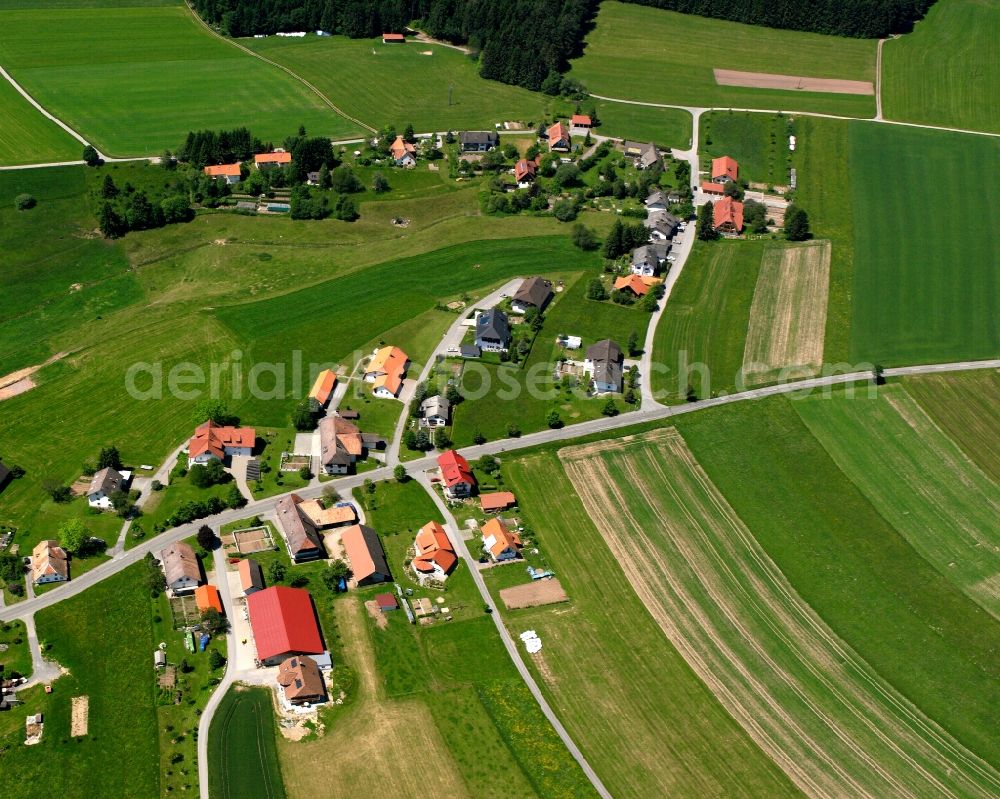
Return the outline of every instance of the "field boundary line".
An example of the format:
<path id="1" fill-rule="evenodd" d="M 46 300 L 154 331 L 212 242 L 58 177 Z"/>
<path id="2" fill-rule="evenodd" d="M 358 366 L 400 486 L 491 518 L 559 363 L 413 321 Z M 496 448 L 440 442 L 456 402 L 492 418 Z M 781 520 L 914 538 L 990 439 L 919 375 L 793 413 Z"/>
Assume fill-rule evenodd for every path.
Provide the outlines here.
<path id="1" fill-rule="evenodd" d="M 185 1 L 185 7 L 198 23 L 202 27 L 215 37 L 251 56 L 284 72 L 304 85 L 318 97 L 334 112 L 347 120 L 372 133 L 377 133 L 377 129 L 343 111 L 328 97 L 313 84 L 289 68 L 266 57 L 241 44 L 234 39 L 224 36 L 214 29 L 199 16 L 189 4 Z"/>
<path id="2" fill-rule="evenodd" d="M 3 66 L 0 66 L 0 75 L 31 105 L 37 110 L 46 118 L 53 122 L 76 140 L 85 146 L 92 144 L 84 138 L 80 133 L 47 110 L 24 89 Z M 103 155 L 99 151 L 98 155 Z"/>

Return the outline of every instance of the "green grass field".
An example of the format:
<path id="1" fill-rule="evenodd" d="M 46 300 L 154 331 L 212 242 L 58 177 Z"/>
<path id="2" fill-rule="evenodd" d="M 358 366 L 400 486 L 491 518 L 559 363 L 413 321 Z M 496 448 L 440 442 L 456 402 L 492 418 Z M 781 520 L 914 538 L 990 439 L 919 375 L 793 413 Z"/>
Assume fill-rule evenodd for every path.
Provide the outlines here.
<path id="1" fill-rule="evenodd" d="M 988 478 L 933 421 L 900 385 L 884 386 L 877 401 L 864 394 L 854 399 L 838 393 L 832 401 L 823 397 L 793 403 L 796 410 L 841 469 L 924 559 L 992 615 L 1000 617 L 1000 598 L 995 585 L 1000 568 L 1000 538 L 996 533 L 996 520 L 1000 510 L 1000 487 Z"/>
<path id="2" fill-rule="evenodd" d="M 592 93 L 616 98 L 677 105 L 800 110 L 864 117 L 875 116 L 874 96 L 741 88 L 717 85 L 712 70 L 716 68 L 790 75 L 874 81 L 876 42 L 772 29 L 608 1 L 601 3 L 595 28 L 587 37 L 583 57 L 573 63 L 571 76 L 582 81 Z"/>
<path id="3" fill-rule="evenodd" d="M 912 33 L 886 43 L 883 48 L 883 112 L 887 118 L 920 123 L 996 132 L 1000 131 L 1000 112 L 995 97 L 1000 75 L 1000 55 L 996 46 L 997 37 L 1000 33 L 1000 5 L 982 0 L 938 0 L 929 10 L 925 19 L 917 23 Z"/>
<path id="4" fill-rule="evenodd" d="M 978 756 L 997 767 L 1000 757 L 992 709 L 1000 703 L 1000 668 L 994 655 L 1000 645 L 1000 625 L 920 556 L 847 477 L 808 430 L 787 398 L 774 398 L 677 418 L 677 425 L 694 456 L 798 594 L 840 638 L 901 694 Z"/>
<path id="5" fill-rule="evenodd" d="M 4 667 L 2 673 L 5 679 L 13 672 L 30 677 L 32 669 L 32 663 L 26 635 L 24 622 L 17 620 L 0 625 L 0 644 L 6 648 L 0 654 L 0 663 Z"/>
<path id="6" fill-rule="evenodd" d="M 281 799 L 285 796 L 275 739 L 276 732 L 270 689 L 261 687 L 245 688 L 230 688 L 221 702 L 212 720 L 210 731 L 209 756 L 209 775 L 211 796 L 221 799 Z"/>
<path id="7" fill-rule="evenodd" d="M 673 147 L 687 150 L 690 146 L 692 127 L 691 115 L 684 110 L 639 106 L 608 101 L 598 100 L 596 105 L 601 125 L 597 130 L 602 135 L 653 142 L 662 147 Z"/>
<path id="8" fill-rule="evenodd" d="M 254 58 L 208 33 L 181 3 L 150 7 L 27 7 L 0 11 L 0 63 L 46 108 L 111 155 L 151 155 L 179 147 L 189 130 L 248 126 L 259 139 L 279 141 L 304 124 L 311 133 L 343 138 L 359 135 L 358 127 L 330 110 L 322 100 L 289 75 Z"/>
<path id="9" fill-rule="evenodd" d="M 984 137 L 852 122 L 850 129 L 851 200 L 854 210 L 855 246 L 851 358 L 891 364 L 916 363 L 994 357 L 1000 352 L 1000 279 L 995 241 L 988 232 L 1000 226 L 1000 190 L 990 181 L 979 181 L 974 177 L 982 164 L 998 162 L 1000 142 Z M 892 170 L 887 172 L 886 156 L 893 153 Z M 970 180 L 979 187 L 970 191 Z"/>
<path id="10" fill-rule="evenodd" d="M 154 698 L 152 655 L 154 644 L 149 595 L 142 582 L 140 566 L 133 566 L 78 596 L 41 611 L 36 618 L 40 640 L 52 646 L 48 654 L 71 672 L 55 681 L 53 694 L 36 693 L 30 712 L 43 712 L 45 723 L 43 741 L 35 747 L 23 747 L 24 724 L 5 738 L 4 768 L 0 772 L 0 792 L 11 799 L 34 796 L 41 780 L 67 799 L 101 796 L 155 796 L 160 794 L 159 773 L 158 727 Z M 88 734 L 84 737 L 70 738 L 71 696 L 89 696 Z M 108 753 L 113 751 L 116 767 L 109 766 Z"/>
<path id="11" fill-rule="evenodd" d="M 12 165 L 53 161 L 79 160 L 83 145 L 36 110 L 4 79 L 0 78 L 0 104 L 4 109 L 4 115 L 0 122 L 0 165 Z"/>
<path id="12" fill-rule="evenodd" d="M 736 159 L 739 165 L 739 177 L 751 182 L 787 186 L 794 154 L 788 150 L 788 136 L 795 133 L 795 125 L 788 117 L 755 113 L 715 112 L 702 115 L 699 126 L 699 151 L 706 160 L 703 167 L 710 168 L 708 159 L 728 155 Z"/>
<path id="13" fill-rule="evenodd" d="M 670 297 L 654 338 L 654 360 L 658 367 L 653 376 L 652 386 L 658 397 L 667 402 L 683 401 L 689 384 L 702 399 L 713 393 L 732 390 L 737 384 L 738 374 L 742 367 L 752 301 L 766 242 L 720 242 L 697 243 Z"/>

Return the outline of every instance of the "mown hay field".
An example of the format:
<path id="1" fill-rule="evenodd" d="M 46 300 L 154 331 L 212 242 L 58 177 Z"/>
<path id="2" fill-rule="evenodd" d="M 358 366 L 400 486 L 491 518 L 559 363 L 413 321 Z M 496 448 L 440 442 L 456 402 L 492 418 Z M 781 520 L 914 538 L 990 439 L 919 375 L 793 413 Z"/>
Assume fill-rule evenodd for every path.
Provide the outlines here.
<path id="1" fill-rule="evenodd" d="M 285 793 L 275 741 L 277 731 L 272 703 L 273 692 L 267 688 L 237 686 L 229 689 L 213 717 L 209 733 L 209 780 L 211 796 L 221 799 L 284 799 Z"/>
<path id="2" fill-rule="evenodd" d="M 0 165 L 13 165 L 78 160 L 81 155 L 83 145 L 51 121 L 47 119 L 24 98 L 16 90 L 8 81 L 0 77 L 0 106 L 4 110 L 0 120 Z"/>

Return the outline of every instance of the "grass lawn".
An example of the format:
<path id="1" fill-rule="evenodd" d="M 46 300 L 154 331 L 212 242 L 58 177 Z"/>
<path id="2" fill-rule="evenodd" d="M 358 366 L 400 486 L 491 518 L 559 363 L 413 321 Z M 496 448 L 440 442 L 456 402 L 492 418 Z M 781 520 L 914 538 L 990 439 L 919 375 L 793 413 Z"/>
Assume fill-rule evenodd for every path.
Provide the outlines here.
<path id="1" fill-rule="evenodd" d="M 658 108 L 599 100 L 596 104 L 600 125 L 595 131 L 602 135 L 637 140 L 645 142 L 651 141 L 659 146 L 686 149 L 690 147 L 692 121 L 690 113 L 679 109 Z"/>
<path id="2" fill-rule="evenodd" d="M 699 128 L 699 150 L 705 160 L 704 167 L 710 169 L 710 159 L 726 155 L 733 157 L 739 163 L 739 177 L 754 183 L 787 186 L 794 155 L 788 148 L 788 136 L 796 133 L 795 124 L 789 116 L 730 111 L 709 113 L 701 117 Z"/>
<path id="3" fill-rule="evenodd" d="M 795 590 L 835 633 L 887 682 L 974 753 L 997 767 L 1000 757 L 992 709 L 1000 703 L 1000 668 L 994 655 L 1000 645 L 1000 625 L 919 555 L 839 468 L 801 420 L 787 398 L 775 398 L 678 418 L 677 424 L 692 453 Z"/>
<path id="4" fill-rule="evenodd" d="M 26 101 L 6 79 L 0 79 L 0 107 L 4 107 L 4 114 L 0 122 L 0 165 L 12 165 L 53 161 L 79 160 L 83 145 L 40 113 Z"/>
<path id="5" fill-rule="evenodd" d="M 224 500 L 228 496 L 234 481 L 202 488 L 195 486 L 188 475 L 180 476 L 180 472 L 186 459 L 182 456 L 179 464 L 171 473 L 170 482 L 159 491 L 153 493 L 143 510 L 139 523 L 147 535 L 152 534 L 160 527 L 167 528 L 166 520 L 187 502 L 204 501 L 214 496 Z"/>
<path id="6" fill-rule="evenodd" d="M 741 370 L 753 296 L 763 254 L 769 243 L 762 241 L 697 242 L 668 301 L 654 338 L 654 361 L 660 368 L 653 377 L 652 387 L 658 396 L 669 402 L 684 401 L 688 386 L 693 386 L 700 399 L 735 388 Z"/>
<path id="7" fill-rule="evenodd" d="M 853 122 L 850 128 L 851 195 L 855 216 L 855 254 L 851 358 L 889 364 L 920 363 L 994 357 L 1000 352 L 1000 284 L 996 243 L 988 232 L 1000 226 L 1000 188 L 986 180 L 977 191 L 970 191 L 968 183 L 983 163 L 996 162 L 1000 154 L 1000 142 L 985 137 Z M 893 170 L 885 174 L 885 153 L 893 152 Z"/>
<path id="8" fill-rule="evenodd" d="M 549 553 L 554 568 L 572 603 L 525 611 L 513 632 L 535 628 L 545 643 L 541 654 L 528 660 L 563 722 L 614 796 L 639 797 L 671 795 L 701 796 L 733 794 L 791 796 L 798 794 L 777 767 L 748 738 L 669 643 L 627 581 L 621 567 L 587 513 L 553 450 L 505 462 L 511 489 L 517 494 L 523 519 L 532 526 Z"/>
<path id="9" fill-rule="evenodd" d="M 1000 6 L 980 0 L 940 0 L 929 9 L 925 19 L 917 23 L 913 32 L 900 38 L 888 41 L 883 48 L 883 110 L 886 118 L 937 125 L 995 132 L 1000 131 L 1000 110 L 995 100 L 996 87 L 1000 81 L 1000 57 L 995 46 L 1000 29 Z"/>
<path id="10" fill-rule="evenodd" d="M 0 646 L 5 650 L 0 653 L 0 662 L 3 666 L 2 674 L 4 678 L 9 678 L 12 672 L 17 672 L 22 675 L 30 677 L 32 670 L 32 663 L 24 623 L 19 619 L 0 625 Z"/>
<path id="11" fill-rule="evenodd" d="M 754 26 L 609 1 L 601 3 L 595 28 L 587 37 L 583 57 L 573 63 L 571 76 L 582 81 L 591 92 L 610 97 L 658 103 L 700 106 L 790 109 L 866 117 L 875 115 L 875 98 L 871 96 L 742 88 L 716 85 L 713 68 L 789 75 L 874 81 L 876 42 Z"/>
<path id="12" fill-rule="evenodd" d="M 377 128 L 390 125 L 401 131 L 409 122 L 417 132 L 474 129 L 492 129 L 494 124 L 509 120 L 536 122 L 553 112 L 572 113 L 573 103 L 479 77 L 476 62 L 453 48 L 412 41 L 403 46 L 383 45 L 380 39 L 350 39 L 342 36 L 320 37 L 310 35 L 302 39 L 270 37 L 262 40 L 244 39 L 241 43 L 270 59 L 290 68 L 317 87 L 345 112 Z"/>
<path id="13" fill-rule="evenodd" d="M 328 108 L 315 94 L 281 70 L 257 60 L 209 34 L 181 3 L 152 7 L 122 7 L 116 4 L 93 7 L 8 9 L 0 13 L 0 61 L 40 103 L 97 144 L 100 149 L 114 155 L 149 155 L 180 146 L 188 130 L 229 128 L 247 125 L 259 139 L 280 141 L 303 123 L 312 134 L 341 138 L 359 135 L 357 127 Z"/>
<path id="14" fill-rule="evenodd" d="M 1000 600 L 991 586 L 1000 570 L 1000 539 L 994 531 L 1000 510 L 1000 487 L 978 468 L 900 385 L 883 386 L 875 402 L 864 392 L 853 398 L 840 391 L 831 400 L 822 396 L 793 404 L 805 423 L 842 470 L 881 513 L 925 560 L 987 611 L 1000 619 Z"/>
<path id="15" fill-rule="evenodd" d="M 35 795 L 35 788 L 42 779 L 63 797 L 124 796 L 155 796 L 160 795 L 158 735 L 152 655 L 155 646 L 148 593 L 142 581 L 140 564 L 109 578 L 80 595 L 39 612 L 36 618 L 40 639 L 52 649 L 47 653 L 71 672 L 54 682 L 52 695 L 36 694 L 29 712 L 44 712 L 45 731 L 41 744 L 27 749 L 23 744 L 23 724 L 4 741 L 13 745 L 5 752 L 5 767 L 0 774 L 0 792 L 13 799 Z M 70 739 L 71 697 L 89 696 L 88 736 Z M 109 769 L 107 758 L 111 751 L 120 767 Z M 55 760 L 60 764 L 57 770 L 50 766 Z"/>
<path id="16" fill-rule="evenodd" d="M 262 452 L 254 454 L 262 466 L 266 463 L 269 468 L 266 472 L 262 470 L 260 483 L 262 491 L 256 491 L 257 483 L 249 483 L 255 499 L 261 499 L 303 487 L 310 482 L 301 477 L 298 471 L 280 471 L 281 452 L 293 452 L 297 430 L 293 428 L 256 428 L 258 438 L 267 442 Z"/>
<path id="17" fill-rule="evenodd" d="M 210 726 L 209 756 L 211 765 L 209 774 L 211 795 L 220 799 L 282 799 L 285 795 L 276 743 L 276 727 L 272 702 L 272 692 L 269 688 L 237 686 L 229 689 L 219 706 Z"/>
<path id="18" fill-rule="evenodd" d="M 1000 484 L 1000 435 L 993 420 L 1000 418 L 1000 374 L 994 371 L 979 371 L 964 374 L 946 375 L 931 375 L 908 378 L 904 381 L 907 393 L 914 397 L 940 428 L 963 450 L 966 455 L 996 483 Z"/>

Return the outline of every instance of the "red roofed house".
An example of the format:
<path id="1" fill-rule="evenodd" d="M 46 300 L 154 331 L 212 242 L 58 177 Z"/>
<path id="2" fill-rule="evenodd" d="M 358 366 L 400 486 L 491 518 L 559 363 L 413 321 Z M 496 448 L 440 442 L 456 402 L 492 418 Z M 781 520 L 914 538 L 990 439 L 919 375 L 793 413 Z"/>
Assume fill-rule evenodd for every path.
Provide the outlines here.
<path id="1" fill-rule="evenodd" d="M 400 33 L 384 33 L 382 39 L 383 43 L 405 43 L 405 35 Z"/>
<path id="2" fill-rule="evenodd" d="M 724 197 L 713 205 L 713 227 L 719 232 L 725 235 L 732 236 L 738 235 L 743 228 L 743 203 L 728 197 Z"/>
<path id="3" fill-rule="evenodd" d="M 724 193 L 724 189 L 722 184 L 706 181 L 701 182 L 701 189 L 704 193 L 713 195 L 722 196 Z"/>
<path id="4" fill-rule="evenodd" d="M 397 599 L 392 593 L 383 593 L 375 595 L 375 601 L 380 612 L 387 612 L 395 610 L 398 610 L 399 606 Z"/>
<path id="5" fill-rule="evenodd" d="M 414 144 L 404 141 L 403 137 L 398 135 L 390 147 L 390 154 L 397 166 L 412 167 L 416 164 L 415 153 L 416 155 L 416 149 Z"/>
<path id="6" fill-rule="evenodd" d="M 222 179 L 228 184 L 235 184 L 241 179 L 241 166 L 238 162 L 233 164 L 213 165 L 204 167 L 204 175 L 218 179 Z"/>
<path id="7" fill-rule="evenodd" d="M 738 163 L 732 158 L 728 156 L 718 157 L 712 160 L 712 182 L 722 184 L 731 181 L 736 182 L 738 178 Z"/>
<path id="8" fill-rule="evenodd" d="M 267 169 L 291 163 L 292 159 L 291 153 L 283 151 L 278 151 L 270 153 L 257 154 L 254 156 L 255 164 L 258 169 Z"/>
<path id="9" fill-rule="evenodd" d="M 415 556 L 412 562 L 413 567 L 419 574 L 441 580 L 445 579 L 457 562 L 457 558 L 450 541 L 443 527 L 437 521 L 431 521 L 422 527 L 416 536 L 414 546 Z"/>
<path id="10" fill-rule="evenodd" d="M 480 495 L 481 509 L 487 513 L 494 513 L 506 510 L 516 506 L 516 496 L 511 492 L 501 491 Z"/>
<path id="11" fill-rule="evenodd" d="M 331 369 L 325 369 L 318 374 L 309 394 L 309 398 L 316 401 L 320 407 L 324 407 L 332 394 L 337 382 L 337 376 Z"/>
<path id="12" fill-rule="evenodd" d="M 537 171 L 537 164 L 534 160 L 521 159 L 516 162 L 514 169 L 514 173 L 515 181 L 519 187 L 524 188 L 536 179 Z"/>
<path id="13" fill-rule="evenodd" d="M 485 523 L 482 528 L 483 548 L 494 561 L 504 561 L 518 557 L 521 541 L 517 533 L 510 531 L 499 518 L 492 518 Z"/>
<path id="14" fill-rule="evenodd" d="M 573 114 L 570 121 L 571 128 L 591 129 L 592 125 L 592 120 L 590 116 L 581 114 Z"/>
<path id="15" fill-rule="evenodd" d="M 613 284 L 614 291 L 626 291 L 630 292 L 637 297 L 645 296 L 649 291 L 651 284 L 647 283 L 643 278 L 635 274 L 630 274 L 627 276 L 618 277 Z"/>
<path id="16" fill-rule="evenodd" d="M 476 480 L 466 459 L 454 450 L 449 450 L 439 455 L 437 459 L 446 496 L 453 499 L 463 498 L 471 495 L 476 485 Z"/>
<path id="17" fill-rule="evenodd" d="M 325 651 L 311 596 L 303 589 L 280 586 L 274 586 L 248 595 L 246 602 L 257 653 L 257 659 L 267 666 L 276 665 L 290 656 L 305 654 L 321 654 Z"/>
<path id="18" fill-rule="evenodd" d="M 224 612 L 219 592 L 215 585 L 206 584 L 197 587 L 194 592 L 194 596 L 198 611 L 203 613 L 209 609 L 214 609 L 220 614 Z"/>
<path id="19" fill-rule="evenodd" d="M 353 578 L 359 586 L 384 582 L 388 581 L 391 577 L 382 546 L 374 529 L 363 525 L 354 525 L 345 529 L 341 536 L 341 544 L 350 564 Z"/>
<path id="20" fill-rule="evenodd" d="M 208 420 L 196 428 L 194 436 L 190 440 L 188 446 L 188 465 L 204 464 L 213 459 L 220 460 L 234 456 L 251 456 L 255 444 L 256 436 L 254 428 L 222 426 Z"/>
<path id="21" fill-rule="evenodd" d="M 548 128 L 547 132 L 548 144 L 550 151 L 556 150 L 569 151 L 571 147 L 571 138 L 568 130 L 561 122 L 557 122 Z"/>

